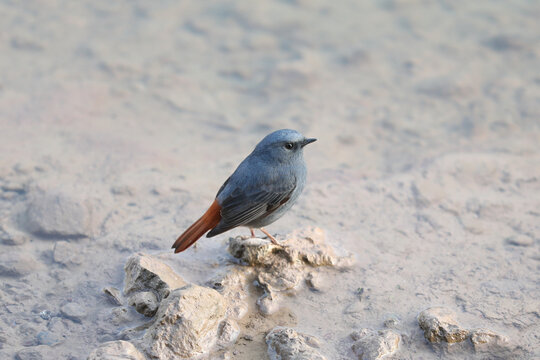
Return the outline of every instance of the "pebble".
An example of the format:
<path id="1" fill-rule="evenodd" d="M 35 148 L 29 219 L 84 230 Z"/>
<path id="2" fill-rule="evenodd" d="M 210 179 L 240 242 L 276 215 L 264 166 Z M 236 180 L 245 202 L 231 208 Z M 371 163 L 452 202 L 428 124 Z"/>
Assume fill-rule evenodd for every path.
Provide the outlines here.
<path id="1" fill-rule="evenodd" d="M 87 316 L 87 314 L 85 310 L 82 306 L 77 303 L 73 302 L 68 302 L 70 303 L 67 303 L 61 307 L 61 314 L 65 317 L 77 323 L 81 323 L 83 319 Z"/>
<path id="2" fill-rule="evenodd" d="M 318 292 L 320 292 L 322 288 L 322 282 L 320 277 L 318 273 L 312 272 L 310 272 L 306 275 L 305 280 L 306 284 L 310 290 Z"/>
<path id="3" fill-rule="evenodd" d="M 124 268 L 125 272 L 124 289 L 124 294 L 130 295 L 139 291 L 146 291 L 150 290 L 154 291 L 159 295 L 160 299 L 166 298 L 172 290 L 185 286 L 186 282 L 181 277 L 175 273 L 171 267 L 165 264 L 156 258 L 142 253 L 138 253 L 131 256 L 127 261 Z"/>
<path id="4" fill-rule="evenodd" d="M 121 302 L 122 297 L 119 289 L 112 287 L 108 287 L 103 289 L 103 291 L 107 296 L 111 303 L 118 306 L 122 305 L 122 300 Z"/>
<path id="5" fill-rule="evenodd" d="M 266 337 L 266 342 L 268 346 L 268 355 L 271 360 L 326 360 L 326 357 L 324 356 L 317 350 L 318 346 L 318 340 L 316 340 L 311 336 L 300 333 L 291 328 L 277 327 L 270 331 Z M 314 348 L 313 344 L 316 344 Z"/>
<path id="6" fill-rule="evenodd" d="M 359 331 L 352 333 L 351 336 L 355 341 L 352 347 L 355 354 L 362 360 L 378 360 L 388 355 L 394 354 L 398 349 L 400 341 L 400 335 L 392 330 L 382 330 L 378 331 L 369 329 L 363 329 Z"/>
<path id="7" fill-rule="evenodd" d="M 136 293 L 129 298 L 128 303 L 130 306 L 134 306 L 137 312 L 144 315 L 144 316 L 151 317 L 155 314 L 158 308 L 159 304 L 158 297 L 152 292 L 146 291 Z"/>
<path id="8" fill-rule="evenodd" d="M 12 251 L 8 251 L 0 254 L 0 276 L 11 277 L 22 277 L 27 275 L 35 271 L 39 266 L 38 262 L 34 258 L 31 254 Z"/>
<path id="9" fill-rule="evenodd" d="M 0 225 L 0 237 L 2 244 L 8 245 L 12 246 L 21 245 L 27 242 L 28 238 L 24 233 L 10 229 L 9 230 L 6 226 Z"/>
<path id="10" fill-rule="evenodd" d="M 520 246 L 525 247 L 532 246 L 534 243 L 534 239 L 531 237 L 527 235 L 520 234 L 518 235 L 512 236 L 507 238 L 506 241 L 509 244 L 515 246 Z"/>
<path id="11" fill-rule="evenodd" d="M 181 358 L 192 358 L 208 352 L 216 342 L 220 324 L 224 320 L 227 304 L 226 299 L 215 290 L 195 285 L 187 285 L 170 293 L 160 306 L 154 322 L 144 335 L 142 341 L 145 351 L 153 358 L 158 358 L 162 360 L 173 360 Z M 170 339 L 178 339 L 178 341 L 170 341 Z"/>
<path id="12" fill-rule="evenodd" d="M 53 252 L 53 258 L 55 262 L 61 264 L 65 266 L 69 269 L 74 268 L 82 264 L 85 259 L 81 253 L 81 246 L 77 244 L 73 244 L 66 241 L 56 241 Z"/>
<path id="13" fill-rule="evenodd" d="M 98 223 L 97 218 L 100 215 L 98 211 L 83 193 L 69 186 L 63 186 L 62 188 L 48 187 L 35 187 L 30 193 L 27 210 L 24 219 L 24 226 L 28 231 L 37 235 L 52 237 L 90 237 L 96 232 Z"/>
<path id="14" fill-rule="evenodd" d="M 38 349 L 27 348 L 22 350 L 18 352 L 17 353 L 15 357 L 16 360 L 44 360 L 43 356 L 40 351 L 36 350 Z"/>
<path id="15" fill-rule="evenodd" d="M 426 339 L 432 343 L 438 343 L 442 342 L 455 343 L 464 341 L 467 337 L 469 333 L 468 331 L 460 326 L 455 319 L 455 314 L 448 309 L 440 307 L 434 307 L 425 310 L 420 313 L 418 317 L 418 322 L 421 329 L 424 330 L 424 335 Z"/>
<path id="16" fill-rule="evenodd" d="M 119 340 L 117 341 L 112 341 L 104 343 L 90 353 L 87 360 L 122 360 L 120 359 L 129 360 L 144 360 L 145 356 L 132 344 L 126 341 Z"/>
<path id="17" fill-rule="evenodd" d="M 240 333 L 240 330 L 238 326 L 234 321 L 227 319 L 222 322 L 219 327 L 218 334 L 218 344 L 221 348 L 225 348 L 234 343 L 237 339 Z"/>
<path id="18" fill-rule="evenodd" d="M 36 336 L 38 344 L 43 345 L 53 346 L 59 344 L 63 341 L 63 339 L 52 333 L 48 331 L 40 331 Z"/>

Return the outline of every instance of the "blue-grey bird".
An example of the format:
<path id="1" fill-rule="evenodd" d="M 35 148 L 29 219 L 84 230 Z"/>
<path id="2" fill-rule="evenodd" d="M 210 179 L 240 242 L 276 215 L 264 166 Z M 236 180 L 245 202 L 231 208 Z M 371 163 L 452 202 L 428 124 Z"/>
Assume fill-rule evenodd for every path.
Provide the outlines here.
<path id="1" fill-rule="evenodd" d="M 303 156 L 303 147 L 317 140 L 312 138 L 307 138 L 295 130 L 284 129 L 269 133 L 241 163 L 230 177 L 224 183 L 219 190 L 214 201 L 205 214 L 185 231 L 175 242 L 172 247 L 177 253 L 185 250 L 198 240 L 201 236 L 209 230 L 207 237 L 212 237 L 239 226 L 250 227 L 251 235 L 255 237 L 253 229 L 258 227 L 274 244 L 278 244 L 274 237 L 269 234 L 263 227 L 272 223 L 285 214 L 296 201 L 305 186 L 306 178 L 306 168 Z"/>

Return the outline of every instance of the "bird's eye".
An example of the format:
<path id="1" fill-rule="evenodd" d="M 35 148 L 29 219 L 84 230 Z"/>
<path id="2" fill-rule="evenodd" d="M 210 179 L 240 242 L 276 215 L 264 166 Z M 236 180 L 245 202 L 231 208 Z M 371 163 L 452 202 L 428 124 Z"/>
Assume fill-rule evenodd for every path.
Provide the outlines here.
<path id="1" fill-rule="evenodd" d="M 293 143 L 287 143 L 286 145 L 285 143 L 285 148 L 289 150 L 293 149 L 294 146 Z"/>

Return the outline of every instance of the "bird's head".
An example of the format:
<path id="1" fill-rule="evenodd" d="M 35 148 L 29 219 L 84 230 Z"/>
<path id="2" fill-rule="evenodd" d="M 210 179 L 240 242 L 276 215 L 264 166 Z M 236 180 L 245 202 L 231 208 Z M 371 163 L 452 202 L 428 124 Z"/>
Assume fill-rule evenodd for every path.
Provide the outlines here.
<path id="1" fill-rule="evenodd" d="M 298 157 L 302 157 L 303 147 L 317 140 L 313 138 L 307 138 L 297 131 L 288 129 L 282 129 L 271 133 L 258 143 L 253 153 L 281 162 L 285 162 Z"/>

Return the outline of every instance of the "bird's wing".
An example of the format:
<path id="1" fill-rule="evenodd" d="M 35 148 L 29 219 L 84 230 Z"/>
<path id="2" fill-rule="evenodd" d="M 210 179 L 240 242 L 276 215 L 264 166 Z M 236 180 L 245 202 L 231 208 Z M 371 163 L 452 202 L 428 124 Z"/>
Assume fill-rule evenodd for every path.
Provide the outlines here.
<path id="1" fill-rule="evenodd" d="M 248 189 L 237 187 L 221 202 L 221 221 L 213 230 L 208 233 L 207 238 L 224 232 L 238 226 L 244 225 L 263 216 L 267 216 L 289 200 L 296 186 L 296 181 L 279 187 L 273 186 L 267 186 L 253 187 Z"/>

